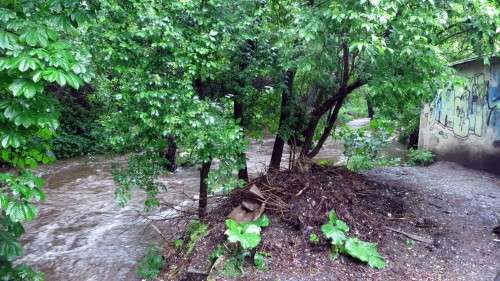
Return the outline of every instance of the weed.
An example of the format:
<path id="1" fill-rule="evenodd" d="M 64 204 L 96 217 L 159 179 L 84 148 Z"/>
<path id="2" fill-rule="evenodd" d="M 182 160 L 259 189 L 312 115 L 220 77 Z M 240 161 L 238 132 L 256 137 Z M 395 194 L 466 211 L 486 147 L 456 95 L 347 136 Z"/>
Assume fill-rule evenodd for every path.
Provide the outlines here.
<path id="1" fill-rule="evenodd" d="M 254 256 L 254 264 L 259 270 L 264 271 L 266 268 L 266 257 L 270 257 L 270 255 L 269 253 L 261 252 L 256 252 Z"/>
<path id="2" fill-rule="evenodd" d="M 415 243 L 415 241 L 411 239 L 406 239 L 405 242 L 406 246 L 410 247 L 409 248 L 413 246 Z"/>
<path id="3" fill-rule="evenodd" d="M 421 166 L 425 166 L 430 164 L 434 162 L 434 155 L 430 150 L 424 149 L 410 149 L 408 153 L 408 159 L 407 164 L 414 166 L 417 165 Z"/>
<path id="4" fill-rule="evenodd" d="M 257 220 L 252 222 L 244 223 L 238 223 L 231 219 L 226 220 L 227 229 L 225 233 L 228 237 L 228 241 L 232 243 L 239 243 L 240 247 L 244 250 L 249 250 L 255 248 L 260 243 L 261 239 L 260 234 L 262 227 L 267 227 L 270 222 L 267 216 L 263 215 Z"/>
<path id="5" fill-rule="evenodd" d="M 212 264 L 216 262 L 220 257 L 224 256 L 225 252 L 224 246 L 221 244 L 219 244 L 212 252 L 209 256 L 209 260 Z"/>
<path id="6" fill-rule="evenodd" d="M 244 223 L 239 223 L 231 219 L 226 220 L 226 229 L 225 234 L 229 243 L 237 244 L 235 245 L 238 246 L 229 253 L 229 258 L 225 262 L 222 269 L 221 274 L 227 277 L 237 277 L 243 275 L 243 265 L 246 257 L 252 256 L 251 250 L 257 247 L 262 239 L 260 234 L 263 227 L 267 227 L 270 223 L 269 217 L 263 215 L 257 220 Z M 256 252 L 253 256 L 253 264 L 260 270 L 265 270 L 266 266 L 265 257 L 269 257 L 269 254 L 262 252 Z M 218 245 L 208 258 L 213 264 L 219 258 L 225 254 L 225 249 L 223 245 Z"/>
<path id="7" fill-rule="evenodd" d="M 137 272 L 138 276 L 144 279 L 149 280 L 153 280 L 158 276 L 165 264 L 165 261 L 162 255 L 163 251 L 161 247 L 154 245 L 150 245 L 147 249 L 145 256 L 138 262 Z"/>
<path id="8" fill-rule="evenodd" d="M 331 167 L 335 165 L 335 162 L 332 160 L 326 159 L 322 159 L 324 160 L 319 160 L 318 165 L 319 165 L 323 167 Z"/>
<path id="9" fill-rule="evenodd" d="M 185 239 L 187 239 L 186 244 L 185 242 L 186 255 L 190 255 L 194 249 L 194 248 L 199 240 L 208 234 L 208 226 L 205 224 L 197 220 L 192 220 L 188 225 L 186 230 Z"/>
<path id="10" fill-rule="evenodd" d="M 182 239 L 178 239 L 174 240 L 174 244 L 173 242 L 175 248 L 178 249 L 179 249 L 183 246 L 184 242 Z"/>
<path id="11" fill-rule="evenodd" d="M 330 211 L 328 215 L 328 222 L 321 227 L 321 230 L 325 237 L 331 241 L 331 258 L 336 259 L 339 253 L 343 253 L 364 262 L 368 263 L 369 266 L 373 268 L 381 269 L 385 267 L 386 263 L 383 257 L 378 252 L 376 244 L 363 241 L 356 238 L 348 237 L 347 233 L 349 229 L 348 225 L 342 220 L 338 219 L 334 211 Z"/>
<path id="12" fill-rule="evenodd" d="M 308 239 L 309 239 L 310 242 L 314 244 L 319 244 L 320 242 L 319 236 L 315 233 L 314 232 L 310 234 Z"/>

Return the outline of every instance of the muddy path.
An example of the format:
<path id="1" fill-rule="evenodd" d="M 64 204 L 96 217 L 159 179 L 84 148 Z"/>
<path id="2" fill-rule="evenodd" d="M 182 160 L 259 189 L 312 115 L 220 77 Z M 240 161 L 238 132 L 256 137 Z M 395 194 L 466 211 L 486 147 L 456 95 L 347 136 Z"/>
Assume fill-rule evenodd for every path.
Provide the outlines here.
<path id="1" fill-rule="evenodd" d="M 405 258 L 415 265 L 423 264 L 431 265 L 438 274 L 428 280 L 494 280 L 500 272 L 500 244 L 499 237 L 492 233 L 492 229 L 500 223 L 500 177 L 483 172 L 464 168 L 454 163 L 446 162 L 439 162 L 427 167 L 400 167 L 376 169 L 365 173 L 369 178 L 378 182 L 393 185 L 401 190 L 407 190 L 415 196 L 407 201 L 406 207 L 421 218 L 417 223 L 421 223 L 423 227 L 417 228 L 421 233 L 430 237 L 434 240 L 431 252 L 423 250 Z M 411 262 L 414 257 L 418 262 Z"/>

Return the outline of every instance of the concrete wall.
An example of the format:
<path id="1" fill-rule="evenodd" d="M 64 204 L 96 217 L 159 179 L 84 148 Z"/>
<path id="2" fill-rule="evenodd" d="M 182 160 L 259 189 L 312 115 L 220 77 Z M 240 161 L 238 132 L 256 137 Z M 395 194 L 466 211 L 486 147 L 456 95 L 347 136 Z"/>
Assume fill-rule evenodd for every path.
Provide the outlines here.
<path id="1" fill-rule="evenodd" d="M 456 65 L 457 74 L 466 78 L 464 86 L 456 84 L 438 92 L 433 103 L 426 105 L 421 115 L 420 125 L 419 146 L 433 151 L 442 159 L 457 162 L 468 167 L 481 169 L 500 174 L 500 93 L 499 89 L 500 75 L 500 61 L 495 58 L 490 66 L 482 65 L 482 59 Z"/>

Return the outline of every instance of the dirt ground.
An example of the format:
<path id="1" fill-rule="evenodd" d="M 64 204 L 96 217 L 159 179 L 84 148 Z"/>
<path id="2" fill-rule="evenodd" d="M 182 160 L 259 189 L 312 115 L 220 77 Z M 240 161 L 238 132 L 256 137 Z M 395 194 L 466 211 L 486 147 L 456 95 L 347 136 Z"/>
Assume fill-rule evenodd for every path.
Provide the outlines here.
<path id="1" fill-rule="evenodd" d="M 272 208 L 266 212 L 273 223 L 262 232 L 262 243 L 259 250 L 270 254 L 265 272 L 248 265 L 243 276 L 232 279 L 217 276 L 217 280 L 439 280 L 494 280 L 500 270 L 500 238 L 492 233 L 492 228 L 500 223 L 500 178 L 486 173 L 469 170 L 448 162 L 440 162 L 428 167 L 404 167 L 376 169 L 362 174 L 355 174 L 340 168 L 326 168 L 315 166 L 307 173 L 294 173 L 285 171 L 272 177 L 260 177 L 255 183 L 265 192 L 279 193 L 286 205 L 284 209 Z M 319 228 L 326 221 L 328 211 L 333 209 L 351 227 L 350 234 L 367 241 L 378 243 L 379 250 L 388 261 L 388 266 L 382 270 L 376 270 L 342 255 L 334 261 L 329 258 L 328 244 L 324 241 L 319 245 L 314 245 L 306 239 L 311 232 L 320 233 Z M 224 219 L 231 209 L 239 200 L 239 194 L 235 193 L 210 213 L 210 233 L 199 244 L 186 268 L 190 272 L 206 272 L 210 267 L 208 256 L 217 245 L 224 240 Z M 186 274 L 182 280 L 198 280 L 195 274 Z M 414 236 L 413 240 L 398 230 Z M 430 242 L 419 242 L 419 238 Z"/>

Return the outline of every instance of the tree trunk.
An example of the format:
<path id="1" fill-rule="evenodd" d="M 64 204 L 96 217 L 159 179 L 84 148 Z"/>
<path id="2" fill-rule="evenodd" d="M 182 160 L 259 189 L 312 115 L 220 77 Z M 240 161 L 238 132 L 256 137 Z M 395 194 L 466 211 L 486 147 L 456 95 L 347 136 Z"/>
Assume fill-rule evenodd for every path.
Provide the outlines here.
<path id="1" fill-rule="evenodd" d="M 368 116 L 371 120 L 374 116 L 374 111 L 372 97 L 370 97 L 367 93 L 366 97 L 367 107 Z"/>
<path id="2" fill-rule="evenodd" d="M 243 129 L 244 127 L 243 121 L 244 113 L 244 108 L 243 103 L 239 100 L 237 96 L 235 95 L 233 100 L 234 104 L 233 113 L 234 118 L 239 124 Z M 242 152 L 239 156 L 242 161 L 244 161 L 244 166 L 238 172 L 238 178 L 248 183 L 249 179 L 247 165 L 246 153 Z"/>
<path id="3" fill-rule="evenodd" d="M 306 155 L 310 158 L 311 158 L 315 157 L 319 152 L 327 139 L 330 135 L 333 129 L 338 116 L 338 114 L 345 98 L 341 98 L 337 103 L 333 111 L 329 117 L 327 123 L 327 124 L 318 142 L 311 152 Z"/>
<path id="4" fill-rule="evenodd" d="M 418 146 L 419 128 L 417 128 L 409 135 L 408 139 L 408 143 L 407 148 L 410 149 L 410 148 L 417 149 L 418 147 Z"/>
<path id="5" fill-rule="evenodd" d="M 210 161 L 202 163 L 202 165 L 200 169 L 200 183 L 199 198 L 199 202 L 198 215 L 200 219 L 206 217 L 207 213 L 208 193 L 208 186 L 207 181 L 212 161 L 210 159 Z"/>
<path id="6" fill-rule="evenodd" d="M 290 104 L 290 100 L 292 97 L 293 86 L 293 82 L 295 74 L 295 70 L 287 70 L 285 80 L 286 89 L 283 90 L 282 95 L 282 99 L 281 104 L 279 126 L 278 131 L 276 135 L 270 162 L 269 167 L 269 171 L 279 171 L 281 162 L 285 140 L 282 138 L 281 133 L 285 128 L 285 126 L 290 116 L 291 111 Z"/>
<path id="7" fill-rule="evenodd" d="M 174 138 L 175 137 L 169 136 L 166 138 L 167 142 L 167 148 L 165 149 L 163 154 L 166 160 L 167 160 L 166 167 L 170 172 L 175 172 L 176 168 L 177 168 L 176 163 L 176 159 L 177 145 Z"/>
<path id="8" fill-rule="evenodd" d="M 299 158 L 304 159 L 309 157 L 310 152 L 313 142 L 315 131 L 322 116 L 328 112 L 335 104 L 339 105 L 337 110 L 339 110 L 343 100 L 345 99 L 347 95 L 364 84 L 363 81 L 358 79 L 351 84 L 348 84 L 350 71 L 349 68 L 349 49 L 347 43 L 343 43 L 342 46 L 343 51 L 342 58 L 343 63 L 342 72 L 342 80 L 339 88 L 336 94 L 333 95 L 321 104 L 317 106 L 312 110 L 308 124 L 303 134 L 304 138 L 304 143 Z M 321 148 L 322 144 L 317 150 Z M 326 140 L 327 135 L 324 139 Z"/>

